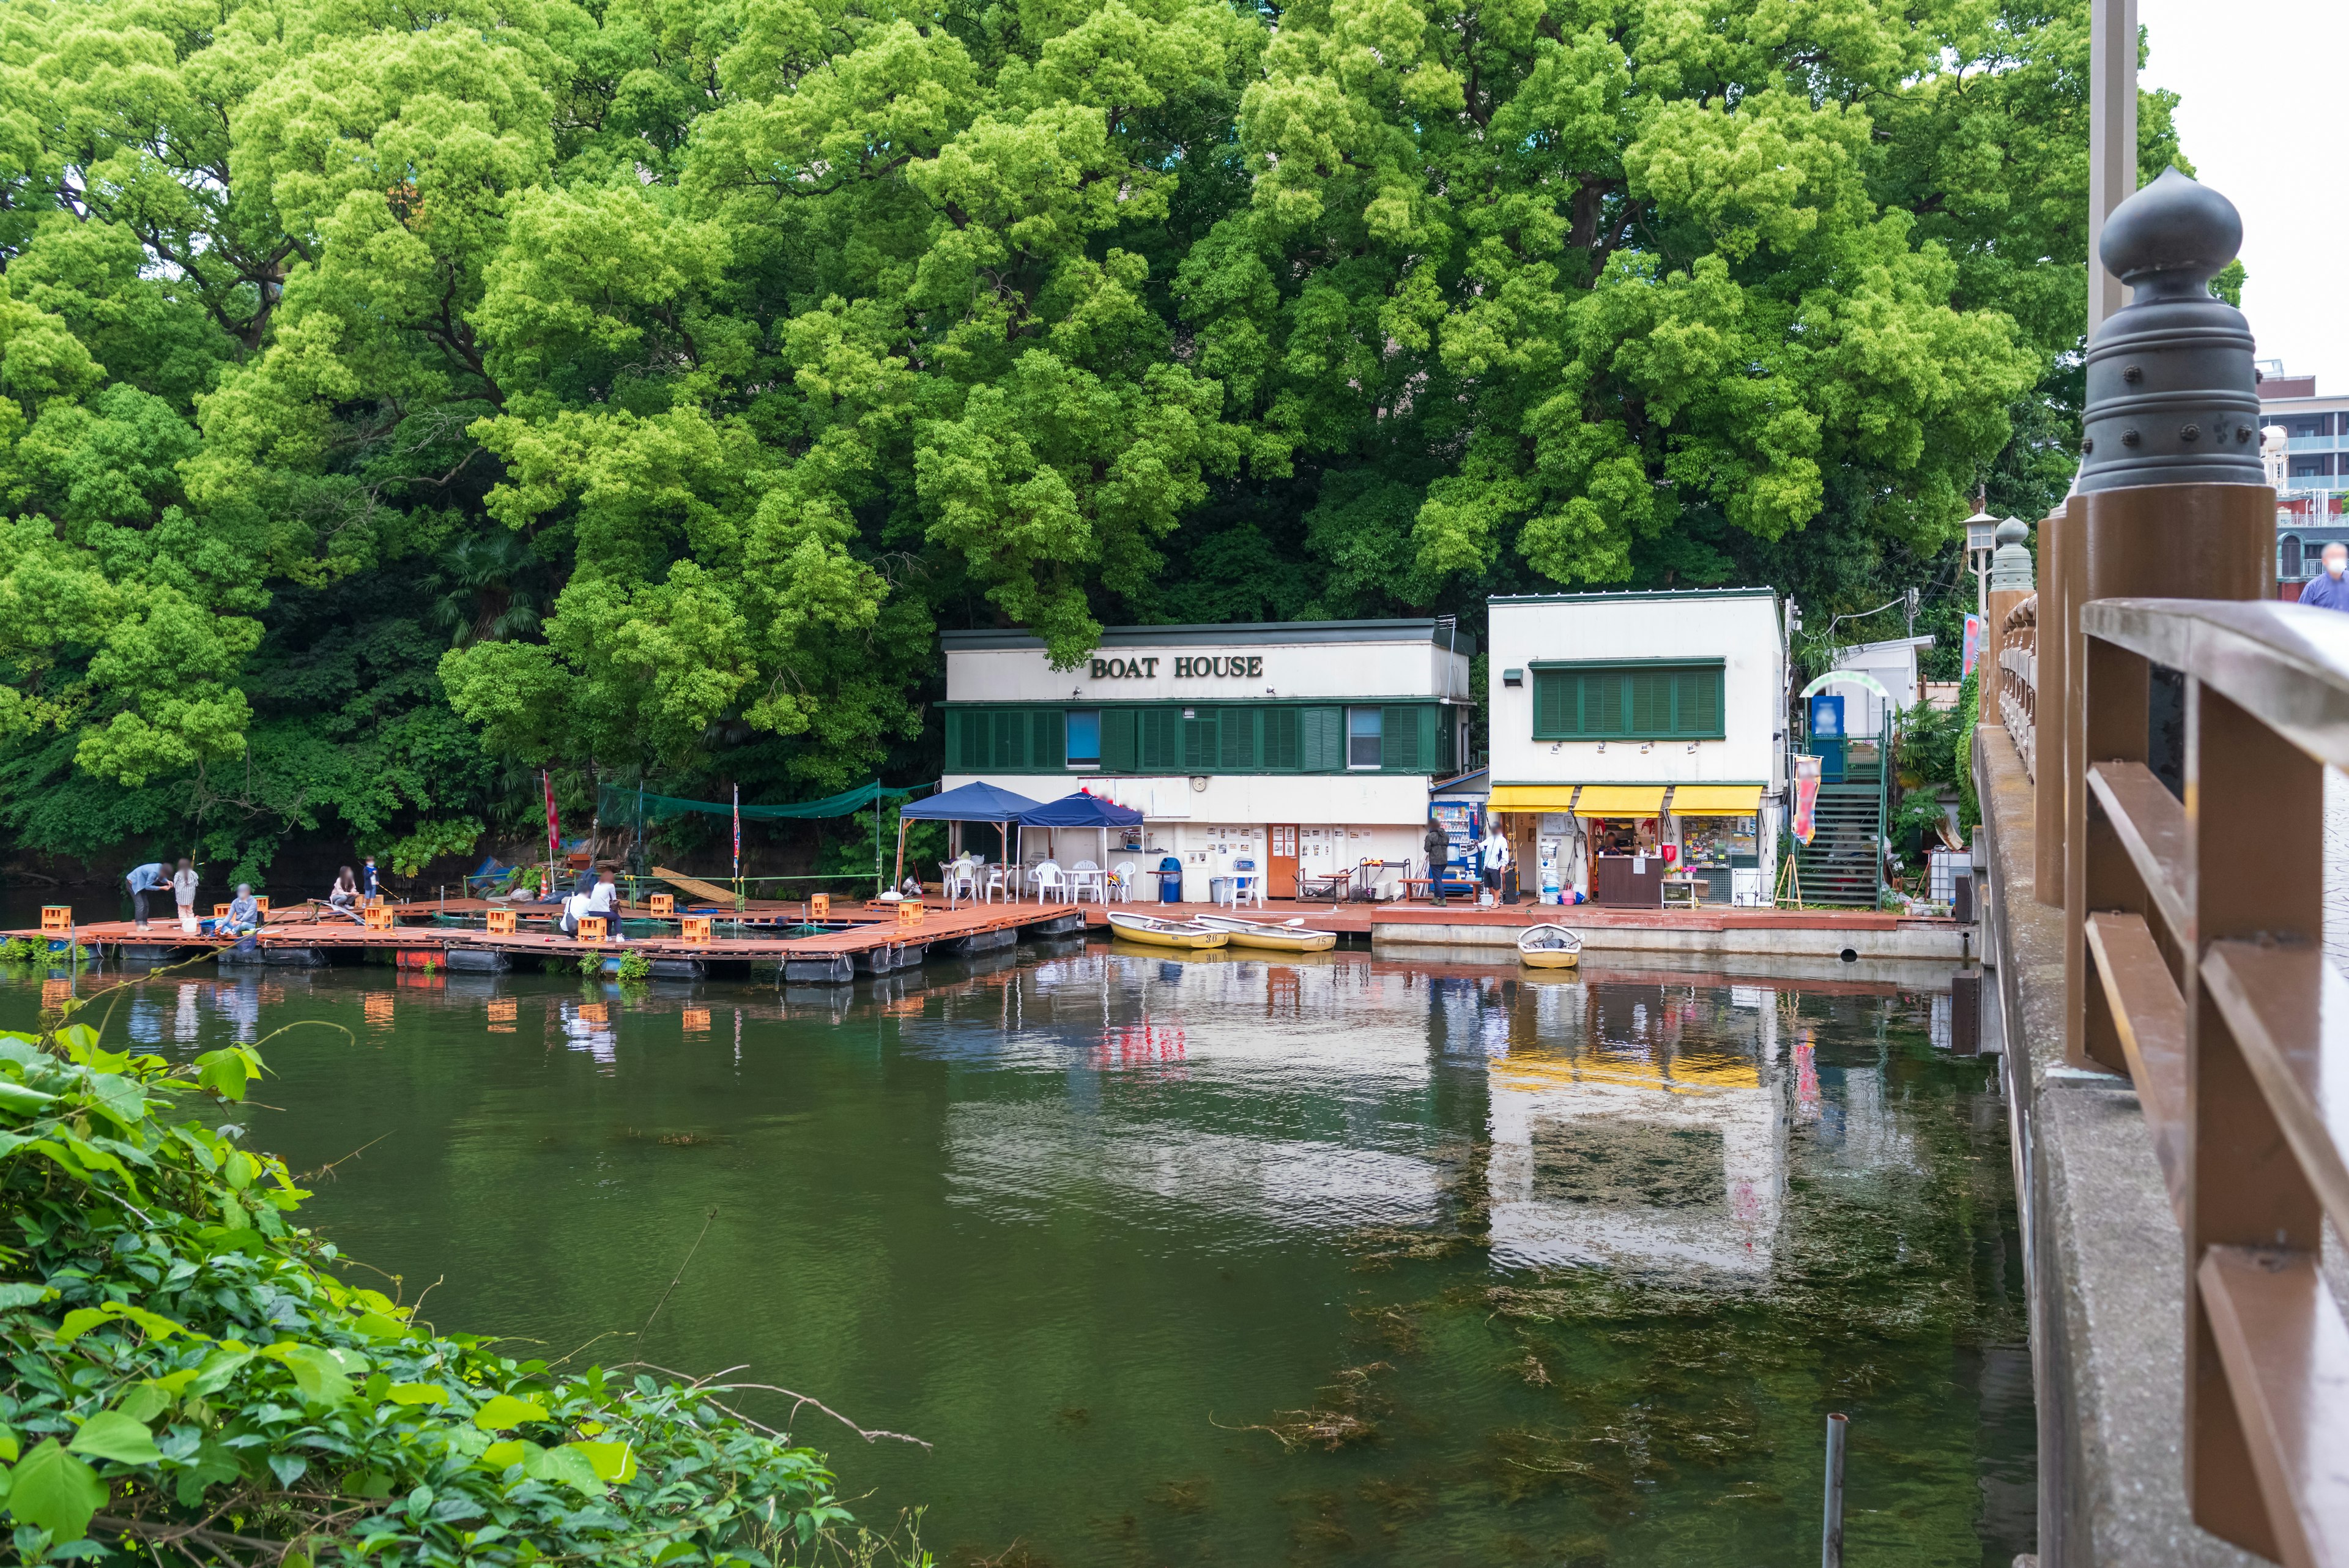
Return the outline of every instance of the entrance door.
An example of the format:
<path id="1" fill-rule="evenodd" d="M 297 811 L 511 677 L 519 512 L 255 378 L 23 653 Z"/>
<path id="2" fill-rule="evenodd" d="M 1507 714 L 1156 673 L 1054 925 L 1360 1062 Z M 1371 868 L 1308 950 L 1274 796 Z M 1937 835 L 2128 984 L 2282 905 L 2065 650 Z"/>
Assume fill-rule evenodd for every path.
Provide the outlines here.
<path id="1" fill-rule="evenodd" d="M 1267 889 L 1269 898 L 1298 898 L 1299 850 L 1299 827 L 1295 826 L 1273 826 L 1268 828 Z"/>

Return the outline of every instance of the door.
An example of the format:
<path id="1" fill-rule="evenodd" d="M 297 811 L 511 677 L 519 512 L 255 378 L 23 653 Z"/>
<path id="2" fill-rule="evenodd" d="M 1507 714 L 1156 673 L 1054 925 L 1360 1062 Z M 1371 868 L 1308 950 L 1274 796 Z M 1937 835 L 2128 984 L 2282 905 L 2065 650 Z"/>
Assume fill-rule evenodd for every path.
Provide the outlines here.
<path id="1" fill-rule="evenodd" d="M 1295 826 L 1273 826 L 1268 828 L 1267 892 L 1269 897 L 1292 899 L 1298 898 L 1299 850 L 1299 827 Z"/>

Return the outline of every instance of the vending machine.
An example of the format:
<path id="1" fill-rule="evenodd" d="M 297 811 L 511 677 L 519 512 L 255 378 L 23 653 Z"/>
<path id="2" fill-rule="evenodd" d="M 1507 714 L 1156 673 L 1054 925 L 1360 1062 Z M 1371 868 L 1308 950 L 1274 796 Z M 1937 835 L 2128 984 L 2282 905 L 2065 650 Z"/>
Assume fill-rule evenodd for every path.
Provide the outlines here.
<path id="1" fill-rule="evenodd" d="M 1446 893 L 1474 889 L 1476 885 L 1476 853 L 1481 833 L 1480 815 L 1473 802 L 1435 802 L 1431 808 L 1435 818 L 1444 826 L 1449 842 L 1444 877 Z"/>

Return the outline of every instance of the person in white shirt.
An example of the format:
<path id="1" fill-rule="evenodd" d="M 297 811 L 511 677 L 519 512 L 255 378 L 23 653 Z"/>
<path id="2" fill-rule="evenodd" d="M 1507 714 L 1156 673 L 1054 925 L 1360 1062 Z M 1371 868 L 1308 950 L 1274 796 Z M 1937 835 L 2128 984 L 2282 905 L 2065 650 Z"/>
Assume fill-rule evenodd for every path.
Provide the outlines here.
<path id="1" fill-rule="evenodd" d="M 179 860 L 172 885 L 177 913 L 183 934 L 196 934 L 198 928 L 194 907 L 199 880 L 190 859 L 183 857 Z"/>
<path id="2" fill-rule="evenodd" d="M 1484 884 L 1495 901 L 1499 900 L 1504 884 L 1504 876 L 1511 857 L 1508 843 L 1495 820 L 1488 826 L 1488 832 L 1480 847 Z"/>
<path id="3" fill-rule="evenodd" d="M 613 880 L 600 877 L 591 870 L 583 875 L 583 881 L 587 884 L 583 915 L 603 917 L 606 921 L 607 937 L 615 941 L 624 940 L 618 918 L 616 886 Z"/>

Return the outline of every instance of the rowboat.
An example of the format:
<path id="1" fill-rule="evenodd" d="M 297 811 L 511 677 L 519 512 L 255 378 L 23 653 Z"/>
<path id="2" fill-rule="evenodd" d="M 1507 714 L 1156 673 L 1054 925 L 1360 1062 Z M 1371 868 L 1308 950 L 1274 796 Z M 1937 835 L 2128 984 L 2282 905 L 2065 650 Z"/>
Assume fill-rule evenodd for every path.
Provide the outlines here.
<path id="1" fill-rule="evenodd" d="M 1193 950 L 1225 947 L 1229 940 L 1228 933 L 1195 921 L 1178 921 L 1112 911 L 1107 917 L 1115 935 L 1145 945 Z"/>
<path id="2" fill-rule="evenodd" d="M 1557 924 L 1541 924 L 1528 928 L 1520 934 L 1517 943 L 1522 963 L 1534 968 L 1568 968 L 1578 965 L 1581 940 L 1577 933 Z"/>
<path id="3" fill-rule="evenodd" d="M 1312 952 L 1329 950 L 1336 945 L 1338 933 L 1303 929 L 1302 916 L 1283 923 L 1252 921 L 1231 917 L 1203 914 L 1194 917 L 1194 924 L 1226 933 L 1232 947 L 1297 952 Z"/>

